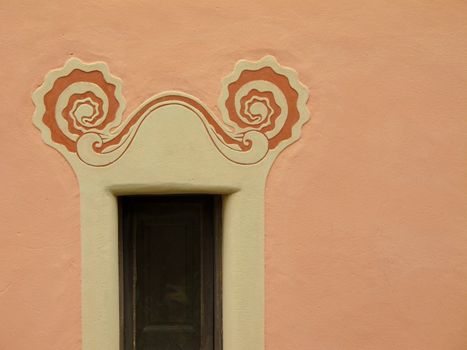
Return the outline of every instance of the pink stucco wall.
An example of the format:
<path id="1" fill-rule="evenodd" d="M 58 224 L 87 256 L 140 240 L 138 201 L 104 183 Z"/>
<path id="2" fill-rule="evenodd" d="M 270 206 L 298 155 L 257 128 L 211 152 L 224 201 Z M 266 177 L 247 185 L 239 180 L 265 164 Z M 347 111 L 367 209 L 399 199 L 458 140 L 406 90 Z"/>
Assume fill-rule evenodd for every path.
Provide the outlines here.
<path id="1" fill-rule="evenodd" d="M 73 54 L 87 61 L 104 60 L 124 82 L 124 92 L 131 110 L 150 94 L 177 88 L 196 95 L 215 109 L 221 77 L 229 73 L 238 58 L 257 59 L 268 53 L 276 56 L 280 63 L 295 68 L 311 93 L 311 121 L 304 127 L 302 139 L 278 158 L 270 174 L 266 191 L 266 346 L 268 350 L 298 349 L 349 350 L 377 349 L 462 350 L 467 347 L 467 3 L 461 1 L 374 1 L 185 1 L 3 1 L 0 5 L 1 94 L 0 143 L 1 214 L 0 245 L 0 350 L 44 349 L 55 350 L 80 349 L 80 289 L 79 190 L 72 170 L 58 152 L 43 144 L 30 119 L 34 109 L 30 97 L 49 69 L 60 66 Z"/>

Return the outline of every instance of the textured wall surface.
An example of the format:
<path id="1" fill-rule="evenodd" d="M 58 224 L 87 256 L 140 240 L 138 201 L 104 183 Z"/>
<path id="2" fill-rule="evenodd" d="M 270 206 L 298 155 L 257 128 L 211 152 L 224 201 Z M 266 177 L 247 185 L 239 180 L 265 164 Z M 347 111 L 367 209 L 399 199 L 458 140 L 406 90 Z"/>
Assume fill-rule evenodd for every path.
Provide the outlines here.
<path id="1" fill-rule="evenodd" d="M 304 127 L 302 139 L 276 159 L 266 190 L 266 349 L 271 350 L 296 349 L 350 350 L 375 349 L 464 350 L 467 346 L 467 43 L 467 3 L 453 0 L 437 1 L 259 1 L 213 2 L 171 1 L 7 1 L 0 3 L 1 100 L 0 121 L 0 177 L 2 181 L 0 245 L 0 349 L 80 349 L 80 264 L 78 184 L 70 167 L 58 152 L 43 144 L 31 121 L 34 108 L 30 96 L 51 68 L 62 66 L 67 57 L 77 56 L 86 61 L 104 60 L 123 81 L 129 111 L 153 93 L 175 88 L 196 95 L 215 109 L 220 87 L 220 78 L 229 73 L 238 58 L 255 60 L 267 54 L 275 55 L 281 64 L 293 67 L 310 90 L 311 121 Z"/>

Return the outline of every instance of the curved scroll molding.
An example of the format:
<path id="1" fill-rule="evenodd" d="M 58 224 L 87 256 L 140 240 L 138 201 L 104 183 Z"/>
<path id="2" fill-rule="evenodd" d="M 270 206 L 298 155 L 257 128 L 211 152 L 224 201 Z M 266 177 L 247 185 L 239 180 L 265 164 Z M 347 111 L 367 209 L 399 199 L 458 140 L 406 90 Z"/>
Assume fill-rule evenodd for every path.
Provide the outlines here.
<path id="1" fill-rule="evenodd" d="M 291 69 L 280 66 L 274 57 L 267 56 L 256 62 L 242 60 L 237 63 L 233 72 L 223 80 L 221 93 L 218 104 L 221 114 L 221 120 L 201 101 L 195 97 L 181 92 L 165 92 L 151 97 L 125 118 L 122 118 L 125 107 L 125 101 L 122 94 L 122 83 L 120 79 L 111 75 L 106 64 L 101 62 L 87 64 L 76 58 L 69 59 L 62 68 L 49 72 L 46 76 L 43 84 L 34 92 L 33 97 L 36 109 L 33 119 L 35 124 L 41 131 L 44 142 L 61 152 L 74 154 L 87 165 L 97 167 L 107 166 L 117 161 L 125 152 L 131 144 L 143 122 L 155 110 L 168 105 L 176 105 L 190 110 L 199 118 L 216 148 L 230 161 L 243 165 L 256 164 L 272 153 L 276 155 L 282 150 L 299 138 L 302 126 L 310 118 L 306 105 L 308 98 L 308 89 L 298 81 L 297 73 Z"/>

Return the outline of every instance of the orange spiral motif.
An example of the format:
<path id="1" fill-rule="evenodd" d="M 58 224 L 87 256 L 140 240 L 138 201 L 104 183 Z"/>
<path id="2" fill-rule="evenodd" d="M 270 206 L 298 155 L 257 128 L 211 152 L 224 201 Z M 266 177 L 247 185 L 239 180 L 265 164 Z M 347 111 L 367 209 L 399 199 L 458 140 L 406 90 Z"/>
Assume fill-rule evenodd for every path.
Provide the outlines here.
<path id="1" fill-rule="evenodd" d="M 293 84 L 287 76 L 274 69 L 272 64 L 254 69 L 243 69 L 238 76 L 232 77 L 232 81 L 227 86 L 227 97 L 225 102 L 228 118 L 224 121 L 232 126 L 238 132 L 244 132 L 250 130 L 256 130 L 264 134 L 269 139 L 269 148 L 274 149 L 282 141 L 289 139 L 292 135 L 292 127 L 300 120 L 299 103 L 299 95 L 300 85 L 292 86 Z"/>

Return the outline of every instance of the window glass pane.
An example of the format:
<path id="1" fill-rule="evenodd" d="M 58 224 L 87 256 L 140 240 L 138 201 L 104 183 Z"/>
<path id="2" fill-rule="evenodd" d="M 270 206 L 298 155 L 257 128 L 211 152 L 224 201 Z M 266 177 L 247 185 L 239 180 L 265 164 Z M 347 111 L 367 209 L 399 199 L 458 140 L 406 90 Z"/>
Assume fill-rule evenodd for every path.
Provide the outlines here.
<path id="1" fill-rule="evenodd" d="M 148 346 L 152 345 L 177 349 L 196 349 L 200 341 L 200 320 L 199 316 L 200 302 L 200 263 L 199 244 L 200 238 L 199 219 L 191 218 L 185 213 L 181 213 L 175 217 L 169 216 L 170 222 L 165 222 L 168 218 L 164 216 L 156 215 L 148 222 L 138 226 L 136 230 L 136 284 L 135 288 L 136 320 L 136 343 L 140 342 Z M 160 220 L 153 220 L 156 216 Z"/>

